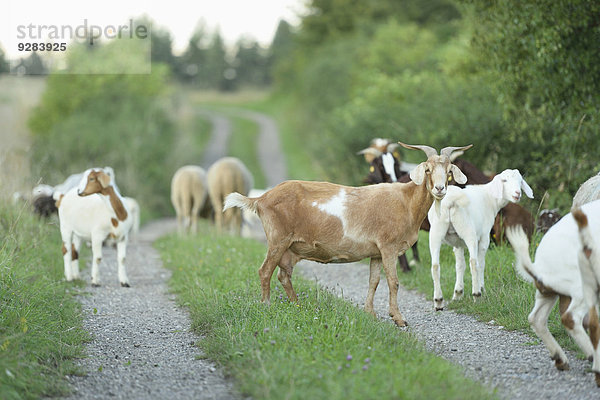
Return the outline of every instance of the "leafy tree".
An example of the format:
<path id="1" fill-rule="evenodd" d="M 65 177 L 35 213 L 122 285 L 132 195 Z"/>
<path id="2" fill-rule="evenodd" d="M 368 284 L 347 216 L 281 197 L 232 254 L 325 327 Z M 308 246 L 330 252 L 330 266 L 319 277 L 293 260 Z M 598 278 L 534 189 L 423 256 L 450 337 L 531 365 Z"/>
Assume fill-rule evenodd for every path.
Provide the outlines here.
<path id="1" fill-rule="evenodd" d="M 598 171 L 600 164 L 590 149 L 600 148 L 600 121 L 598 117 L 600 106 L 600 53 L 597 48 L 600 41 L 600 3 L 592 0 L 553 1 L 549 0 L 503 1 L 465 0 L 465 10 L 470 14 L 474 29 L 472 43 L 482 69 L 491 71 L 491 78 L 504 110 L 504 119 L 510 133 L 503 144 L 499 156 L 511 161 L 533 175 L 538 191 L 549 190 L 555 194 L 551 201 L 556 205 L 567 206 L 573 193 L 584 180 Z"/>
<path id="2" fill-rule="evenodd" d="M 269 79 L 268 70 L 268 53 L 255 40 L 242 38 L 237 43 L 237 51 L 234 57 L 233 62 L 236 72 L 236 84 L 239 86 L 253 86 L 257 87 L 266 85 Z"/>
<path id="3" fill-rule="evenodd" d="M 5 53 L 1 46 L 0 47 L 0 74 L 9 72 L 9 67 L 8 62 L 5 57 Z"/>
<path id="4" fill-rule="evenodd" d="M 205 23 L 201 21 L 194 31 L 189 41 L 186 49 L 180 60 L 177 75 L 182 81 L 198 84 L 200 70 L 206 61 L 206 45 L 207 37 Z"/>
<path id="5" fill-rule="evenodd" d="M 308 4 L 308 14 L 302 19 L 300 36 L 303 43 L 310 46 L 318 45 L 326 40 L 335 39 L 354 32 L 362 27 L 368 30 L 378 23 L 384 22 L 391 18 L 404 22 L 415 22 L 419 24 L 438 25 L 459 18 L 460 14 L 452 2 L 448 0 L 430 0 L 426 2 L 418 0 L 382 0 L 378 1 L 358 0 L 311 0 Z"/>

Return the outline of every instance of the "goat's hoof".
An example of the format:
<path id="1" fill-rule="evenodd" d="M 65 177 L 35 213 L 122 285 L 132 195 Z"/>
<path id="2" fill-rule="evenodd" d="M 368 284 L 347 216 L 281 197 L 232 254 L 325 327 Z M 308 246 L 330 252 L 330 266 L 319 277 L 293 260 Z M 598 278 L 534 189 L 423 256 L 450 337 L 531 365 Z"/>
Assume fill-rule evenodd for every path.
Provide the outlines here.
<path id="1" fill-rule="evenodd" d="M 408 323 L 404 320 L 403 319 L 397 320 L 394 319 L 395 324 L 399 327 L 407 327 L 408 325 Z"/>
<path id="2" fill-rule="evenodd" d="M 438 298 L 440 299 L 434 299 L 434 307 L 435 311 L 441 311 L 444 309 L 443 302 L 444 299 L 442 298 Z"/>
<path id="3" fill-rule="evenodd" d="M 121 286 L 124 287 L 130 287 L 130 284 L 127 282 L 121 282 Z"/>
<path id="4" fill-rule="evenodd" d="M 102 286 L 98 283 L 92 283 L 91 286 L 94 287 L 99 287 Z"/>
<path id="5" fill-rule="evenodd" d="M 595 381 L 598 387 L 600 387 L 600 372 L 595 372 Z"/>
<path id="6" fill-rule="evenodd" d="M 464 293 L 463 290 L 456 290 L 455 289 L 454 294 L 452 299 L 453 301 L 462 299 Z"/>
<path id="7" fill-rule="evenodd" d="M 569 370 L 570 368 L 570 367 L 567 361 L 563 361 L 560 359 L 556 359 L 555 362 L 555 366 L 558 370 L 563 371 Z"/>
<path id="8" fill-rule="evenodd" d="M 481 300 L 481 296 L 482 296 L 481 292 L 477 292 L 479 293 L 473 293 L 472 295 L 474 303 L 475 302 L 477 302 Z"/>

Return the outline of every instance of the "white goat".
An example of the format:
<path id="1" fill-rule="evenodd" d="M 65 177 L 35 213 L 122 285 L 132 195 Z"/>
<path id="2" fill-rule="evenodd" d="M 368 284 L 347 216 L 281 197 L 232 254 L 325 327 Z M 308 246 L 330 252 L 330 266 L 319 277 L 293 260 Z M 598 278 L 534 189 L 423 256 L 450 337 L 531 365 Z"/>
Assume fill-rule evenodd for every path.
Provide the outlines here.
<path id="1" fill-rule="evenodd" d="M 200 212 L 208 198 L 206 173 L 204 169 L 198 166 L 188 165 L 178 169 L 174 175 L 171 182 L 171 201 L 177 215 L 178 229 L 179 234 L 183 234 L 187 231 L 193 233 L 197 233 L 197 225 Z"/>
<path id="2" fill-rule="evenodd" d="M 548 329 L 547 323 L 548 317 L 558 298 L 562 324 L 588 358 L 593 359 L 594 347 L 585 331 L 584 324 L 589 320 L 590 330 L 598 337 L 598 323 L 596 310 L 594 304 L 598 294 L 598 287 L 595 276 L 590 275 L 590 270 L 580 272 L 578 254 L 581 247 L 577 226 L 573 214 L 569 213 L 547 231 L 536 250 L 534 263 L 529 256 L 529 243 L 527 237 L 520 226 L 508 227 L 506 234 L 515 252 L 515 268 L 522 278 L 535 284 L 536 288 L 535 304 L 528 318 L 530 325 L 548 349 L 557 369 L 562 370 L 569 369 L 567 357 Z M 600 224 L 600 200 L 582 206 L 581 209 L 595 225 L 593 231 L 598 239 L 598 228 Z M 593 368 L 596 373 L 600 372 L 597 357 Z M 597 239 L 594 249 L 599 245 Z"/>
<path id="3" fill-rule="evenodd" d="M 434 285 L 434 309 L 443 311 L 443 295 L 440 282 L 440 267 L 439 263 L 440 249 L 443 242 L 453 246 L 456 262 L 456 281 L 454 291 L 453 300 L 459 299 L 464 293 L 464 274 L 466 266 L 464 256 L 464 247 L 468 248 L 470 258 L 469 263 L 472 276 L 472 294 L 475 298 L 480 297 L 484 287 L 485 256 L 490 242 L 490 232 L 494 224 L 495 218 L 498 211 L 510 202 L 515 203 L 521 199 L 521 189 L 529 198 L 533 198 L 533 192 L 518 170 L 506 170 L 495 176 L 491 182 L 481 185 L 470 185 L 462 189 L 455 186 L 450 186 L 444 199 L 429 210 L 428 217 L 431 225 L 429 240 L 432 265 L 431 269 Z"/>
<path id="4" fill-rule="evenodd" d="M 124 263 L 128 236 L 133 223 L 133 218 L 128 208 L 128 204 L 121 196 L 112 183 L 112 179 L 102 168 L 86 170 L 78 186 L 69 190 L 59 199 L 58 210 L 62 240 L 65 272 L 65 277 L 67 281 L 79 278 L 78 252 L 82 240 L 91 241 L 92 245 L 92 286 L 99 286 L 98 266 L 102 256 L 102 242 L 109 237 L 116 241 L 117 249 L 118 275 L 121 286 L 130 287 Z"/>
<path id="5" fill-rule="evenodd" d="M 598 318 L 597 306 L 600 300 L 599 296 L 600 280 L 600 201 L 595 201 L 583 211 L 580 207 L 573 210 L 572 214 L 575 219 L 579 229 L 579 236 L 581 244 L 578 252 L 578 263 L 583 286 L 583 294 L 589 310 L 589 329 L 590 337 L 594 351 L 592 369 L 595 373 L 595 379 L 597 386 L 600 386 L 600 349 L 598 345 L 600 341 L 600 325 Z"/>
<path id="6" fill-rule="evenodd" d="M 278 277 L 290 300 L 296 301 L 297 297 L 292 285 L 291 278 L 294 266 L 298 261 L 305 259 L 326 263 L 344 263 L 357 261 L 371 257 L 369 287 L 364 310 L 373 314 L 373 298 L 380 279 L 380 272 L 382 264 L 386 274 L 389 290 L 389 314 L 398 326 L 405 326 L 406 322 L 399 310 L 397 301 L 398 281 L 396 267 L 397 255 L 403 253 L 417 240 L 419 229 L 434 199 L 440 200 L 446 195 L 448 179 L 451 173 L 458 182 L 466 183 L 466 178 L 458 168 L 450 163 L 449 156 L 456 149 L 469 149 L 471 145 L 459 148 L 449 147 L 442 149 L 439 156 L 435 149 L 428 146 L 414 146 L 401 144 L 406 148 L 423 150 L 429 158 L 410 173 L 412 182 L 391 184 L 385 183 L 360 187 L 349 187 L 323 182 L 288 181 L 281 183 L 258 198 L 248 198 L 238 193 L 227 195 L 224 208 L 238 207 L 256 212 L 260 218 L 267 238 L 268 250 L 264 261 L 259 270 L 263 302 L 270 303 L 270 281 L 275 268 L 279 266 Z"/>
<path id="7" fill-rule="evenodd" d="M 226 196 L 234 192 L 238 192 L 244 195 L 248 194 L 254 183 L 253 176 L 241 160 L 233 157 L 224 157 L 215 162 L 209 169 L 207 173 L 207 182 L 210 200 L 215 213 L 215 224 L 218 231 L 226 230 L 232 233 L 240 234 L 241 230 L 242 218 L 240 210 L 224 210 L 223 206 Z"/>
<path id="8" fill-rule="evenodd" d="M 583 183 L 578 190 L 575 195 L 573 199 L 572 209 L 579 207 L 584 204 L 592 201 L 600 199 L 600 172 L 598 174 L 590 178 Z"/>

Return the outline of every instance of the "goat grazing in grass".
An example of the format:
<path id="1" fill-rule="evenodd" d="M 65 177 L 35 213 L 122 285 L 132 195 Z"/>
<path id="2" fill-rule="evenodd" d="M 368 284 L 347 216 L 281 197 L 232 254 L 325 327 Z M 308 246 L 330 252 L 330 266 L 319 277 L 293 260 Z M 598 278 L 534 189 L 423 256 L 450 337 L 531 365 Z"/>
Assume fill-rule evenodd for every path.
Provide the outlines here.
<path id="1" fill-rule="evenodd" d="M 224 157 L 215 162 L 209 169 L 207 173 L 207 182 L 210 200 L 215 213 L 215 224 L 218 231 L 228 230 L 231 233 L 241 234 L 242 215 L 240 210 L 227 210 L 223 208 L 225 197 L 231 193 L 236 192 L 247 195 L 252 188 L 254 183 L 253 176 L 244 164 L 239 159 L 232 157 Z"/>
<path id="2" fill-rule="evenodd" d="M 380 279 L 380 270 L 383 265 L 389 288 L 389 315 L 398 326 L 406 326 L 406 321 L 398 309 L 397 294 L 399 285 L 396 268 L 397 255 L 403 253 L 417 240 L 419 228 L 432 204 L 445 198 L 450 173 L 458 182 L 465 182 L 466 178 L 458 168 L 451 164 L 449 157 L 453 150 L 465 150 L 473 146 L 447 147 L 441 150 L 439 155 L 434 148 L 421 145 L 417 146 L 401 144 L 406 148 L 423 150 L 428 158 L 410 173 L 412 182 L 405 184 L 381 184 L 359 187 L 349 187 L 323 182 L 289 181 L 281 183 L 258 198 L 248 198 L 238 193 L 229 194 L 226 199 L 224 209 L 235 207 L 252 210 L 260 216 L 267 239 L 268 250 L 264 261 L 259 270 L 263 302 L 270 303 L 270 281 L 275 268 L 279 266 L 278 277 L 290 300 L 296 301 L 297 297 L 292 285 L 291 278 L 294 266 L 298 261 L 305 259 L 326 263 L 348 263 L 371 257 L 369 284 L 365 307 L 366 311 L 373 314 L 373 298 Z"/>
<path id="3" fill-rule="evenodd" d="M 123 199 L 113 184 L 113 180 L 104 169 L 97 168 L 85 171 L 78 186 L 71 189 L 61 196 L 58 203 L 58 210 L 60 225 L 60 230 L 63 244 L 62 248 L 64 259 L 65 277 L 67 281 L 79 278 L 78 254 L 80 245 L 82 240 L 91 241 L 92 247 L 92 286 L 99 286 L 99 275 L 98 268 L 102 255 L 102 244 L 105 239 L 110 238 L 116 242 L 117 250 L 118 276 L 121 286 L 130 287 L 124 262 L 128 237 L 134 221 L 128 206 L 128 202 Z"/>
<path id="4" fill-rule="evenodd" d="M 183 234 L 186 232 L 197 233 L 197 225 L 200 212 L 204 206 L 208 196 L 206 174 L 205 170 L 198 166 L 188 165 L 178 169 L 174 175 L 171 182 L 171 198 L 172 204 L 176 212 L 179 234 Z"/>
<path id="5" fill-rule="evenodd" d="M 514 250 L 516 258 L 515 269 L 523 279 L 534 284 L 536 288 L 534 307 L 528 317 L 530 325 L 549 351 L 557 369 L 562 370 L 569 369 L 567 356 L 548 329 L 548 318 L 557 300 L 562 322 L 567 331 L 587 357 L 594 360 L 593 369 L 596 373 L 596 379 L 598 384 L 600 368 L 599 359 L 594 357 L 594 347 L 585 330 L 584 324 L 588 324 L 597 347 L 598 339 L 598 319 L 595 305 L 597 301 L 598 291 L 598 279 L 597 270 L 591 270 L 585 266 L 580 271 L 580 252 L 583 251 L 586 259 L 586 247 L 582 247 L 579 236 L 577 224 L 573 214 L 569 213 L 547 231 L 536 250 L 534 263 L 530 258 L 528 239 L 520 226 L 507 228 L 506 234 Z M 594 225 L 592 231 L 595 236 L 593 247 L 587 247 L 594 256 L 593 260 L 597 262 L 600 219 L 600 200 L 582 206 L 580 211 L 573 211 L 583 229 L 587 224 L 579 213 L 584 213 Z"/>
<path id="6" fill-rule="evenodd" d="M 428 216 L 431 226 L 429 239 L 434 287 L 434 306 L 436 310 L 443 310 L 443 296 L 440 283 L 440 266 L 439 261 L 440 249 L 443 242 L 453 246 L 456 260 L 456 281 L 454 291 L 453 300 L 461 298 L 464 290 L 464 273 L 466 266 L 464 258 L 464 248 L 468 247 L 470 259 L 469 263 L 472 276 L 472 295 L 476 298 L 481 296 L 484 286 L 485 257 L 490 241 L 490 233 L 499 210 L 510 202 L 514 203 L 520 201 L 522 190 L 528 197 L 533 198 L 533 192 L 518 170 L 506 170 L 494 177 L 492 181 L 483 185 L 475 185 L 467 186 L 463 189 L 451 185 L 444 199 L 429 210 Z"/>

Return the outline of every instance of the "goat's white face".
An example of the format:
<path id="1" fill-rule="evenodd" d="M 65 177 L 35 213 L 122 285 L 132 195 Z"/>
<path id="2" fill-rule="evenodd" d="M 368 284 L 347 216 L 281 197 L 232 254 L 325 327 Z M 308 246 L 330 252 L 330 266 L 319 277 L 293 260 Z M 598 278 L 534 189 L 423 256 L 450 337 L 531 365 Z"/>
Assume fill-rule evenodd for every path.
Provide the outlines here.
<path id="1" fill-rule="evenodd" d="M 519 202 L 523 192 L 528 198 L 533 198 L 533 193 L 531 188 L 523 178 L 518 169 L 508 169 L 495 176 L 492 182 L 493 186 L 494 196 L 500 199 L 502 198 L 513 203 Z"/>

